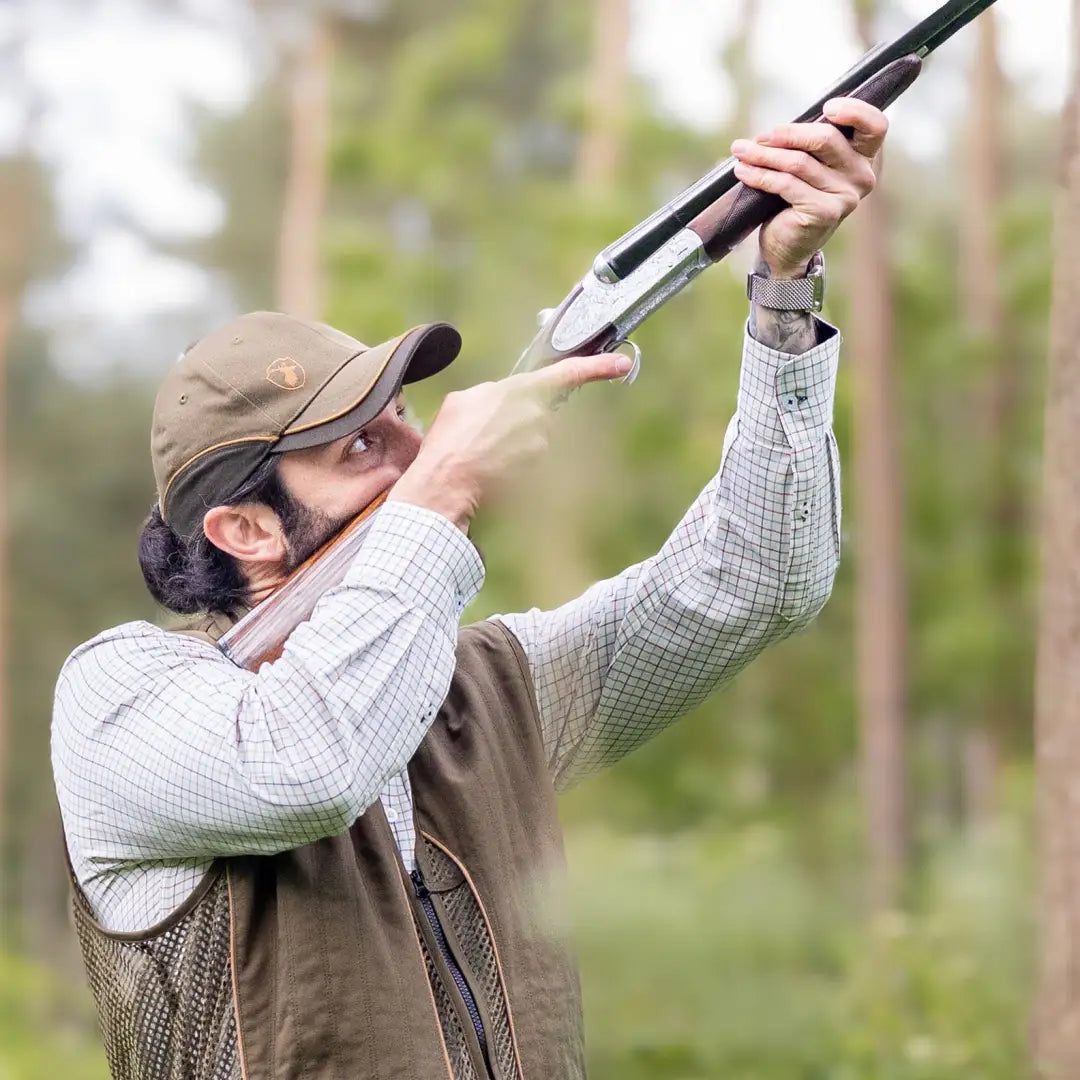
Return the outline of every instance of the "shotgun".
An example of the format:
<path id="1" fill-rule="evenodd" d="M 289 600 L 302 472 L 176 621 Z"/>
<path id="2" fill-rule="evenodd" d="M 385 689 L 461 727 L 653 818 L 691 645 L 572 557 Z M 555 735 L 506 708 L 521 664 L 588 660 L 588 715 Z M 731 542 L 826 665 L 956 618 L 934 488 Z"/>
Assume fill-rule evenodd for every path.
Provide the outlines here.
<path id="1" fill-rule="evenodd" d="M 751 233 L 786 208 L 783 199 L 739 184 L 734 174 L 735 159 L 727 159 L 597 255 L 590 270 L 557 307 L 540 312 L 538 333 L 522 354 L 511 373 L 531 371 L 573 355 L 590 355 L 630 346 L 636 363 L 624 381 L 632 382 L 640 369 L 641 353 L 629 337 L 642 322 L 686 287 L 699 273 L 724 258 Z M 290 632 L 309 617 L 321 595 L 342 581 L 384 495 L 292 574 L 282 587 L 237 622 L 219 641 L 219 647 L 236 665 L 252 670 L 279 657 Z M 897 39 L 875 47 L 797 118 L 794 122 L 823 122 L 823 106 L 834 97 L 856 97 L 884 110 L 912 86 L 921 72 L 924 59 L 997 0 L 951 0 Z"/>

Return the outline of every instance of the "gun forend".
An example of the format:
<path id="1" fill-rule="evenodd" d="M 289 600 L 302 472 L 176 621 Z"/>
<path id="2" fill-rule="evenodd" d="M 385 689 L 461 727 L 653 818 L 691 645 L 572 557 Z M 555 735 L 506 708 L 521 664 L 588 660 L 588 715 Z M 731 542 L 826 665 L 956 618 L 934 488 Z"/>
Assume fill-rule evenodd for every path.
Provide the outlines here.
<path id="1" fill-rule="evenodd" d="M 740 183 L 692 221 L 688 227 L 700 237 L 707 255 L 712 262 L 720 261 L 756 229 L 786 208 L 787 204 L 780 197 L 755 190 Z M 915 82 L 922 70 L 922 59 L 914 54 L 896 60 L 855 90 L 850 95 L 882 109 L 887 108 Z"/>

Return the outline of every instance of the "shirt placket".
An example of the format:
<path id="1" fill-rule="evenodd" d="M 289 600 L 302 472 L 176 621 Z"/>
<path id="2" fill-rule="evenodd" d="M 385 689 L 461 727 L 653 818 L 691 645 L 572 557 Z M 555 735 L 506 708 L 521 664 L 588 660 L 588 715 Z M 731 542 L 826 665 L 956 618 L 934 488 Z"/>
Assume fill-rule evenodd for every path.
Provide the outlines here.
<path id="1" fill-rule="evenodd" d="M 386 817 L 406 868 L 411 871 L 416 868 L 415 853 L 415 831 L 411 790 L 407 771 L 403 771 L 395 776 L 391 777 L 380 793 L 380 799 Z"/>
<path id="2" fill-rule="evenodd" d="M 813 421 L 812 396 L 807 373 L 798 361 L 792 361 L 777 370 L 776 387 L 780 421 L 791 448 L 790 493 L 788 515 L 791 554 L 780 613 L 790 619 L 800 612 L 800 606 L 811 583 L 815 546 L 814 507 L 815 448 L 813 443 L 817 426 Z"/>

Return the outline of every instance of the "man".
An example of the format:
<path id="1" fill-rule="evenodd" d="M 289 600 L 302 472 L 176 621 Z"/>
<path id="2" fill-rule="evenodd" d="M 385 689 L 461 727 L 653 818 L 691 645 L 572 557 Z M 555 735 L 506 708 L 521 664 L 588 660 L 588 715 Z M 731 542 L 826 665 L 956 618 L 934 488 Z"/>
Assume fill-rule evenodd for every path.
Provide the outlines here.
<path id="1" fill-rule="evenodd" d="M 578 385 L 627 373 L 623 356 L 581 358 L 449 395 L 423 439 L 403 418 L 400 386 L 443 369 L 461 344 L 453 328 L 436 323 L 370 349 L 330 328 L 264 312 L 240 318 L 195 344 L 166 377 L 156 405 L 151 446 L 159 500 L 144 529 L 139 556 L 150 591 L 174 612 L 207 614 L 182 634 L 135 622 L 103 633 L 74 652 L 57 682 L 52 757 L 74 882 L 76 923 L 116 1080 L 264 1080 L 440 1077 L 551 1080 L 585 1076 L 577 974 L 555 918 L 562 853 L 554 791 L 619 757 L 694 705 L 772 642 L 805 625 L 827 600 L 839 555 L 839 486 L 830 426 L 839 338 L 795 299 L 816 252 L 873 186 L 872 164 L 887 131 L 881 112 L 847 99 L 829 105 L 830 120 L 856 129 L 850 143 L 831 125 L 792 125 L 734 147 L 740 179 L 791 204 L 762 231 L 737 414 L 726 435 L 720 469 L 659 553 L 555 611 L 502 616 L 459 630 L 460 613 L 482 584 L 483 567 L 466 534 L 474 513 L 500 481 L 545 448 L 554 408 Z M 275 662 L 252 674 L 232 666 L 213 643 L 238 615 L 273 592 L 297 564 L 385 491 L 389 494 L 343 584 L 327 593 Z"/>

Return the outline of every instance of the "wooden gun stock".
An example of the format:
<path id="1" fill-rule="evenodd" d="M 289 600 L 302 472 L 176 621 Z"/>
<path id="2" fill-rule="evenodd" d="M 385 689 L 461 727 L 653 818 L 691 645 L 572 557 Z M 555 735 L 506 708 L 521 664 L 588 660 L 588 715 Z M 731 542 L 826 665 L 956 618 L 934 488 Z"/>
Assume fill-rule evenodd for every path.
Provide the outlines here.
<path id="1" fill-rule="evenodd" d="M 385 492 L 363 511 L 352 523 L 298 567 L 276 591 L 236 623 L 217 643 L 223 653 L 237 665 L 251 671 L 280 657 L 287 639 L 296 627 L 308 619 L 321 596 L 343 580 L 371 525 L 374 513 L 386 500 Z"/>

